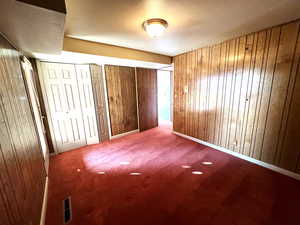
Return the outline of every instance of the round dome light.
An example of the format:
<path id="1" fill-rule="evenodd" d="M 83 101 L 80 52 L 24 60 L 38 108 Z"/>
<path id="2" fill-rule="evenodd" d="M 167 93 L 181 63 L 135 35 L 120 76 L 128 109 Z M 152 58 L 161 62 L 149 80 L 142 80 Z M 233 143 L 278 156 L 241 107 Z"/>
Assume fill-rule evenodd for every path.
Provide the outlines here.
<path id="1" fill-rule="evenodd" d="M 164 20 L 159 18 L 155 18 L 147 20 L 143 23 L 143 27 L 146 32 L 152 37 L 156 37 L 162 35 L 162 34 L 166 29 L 168 25 L 167 21 Z"/>

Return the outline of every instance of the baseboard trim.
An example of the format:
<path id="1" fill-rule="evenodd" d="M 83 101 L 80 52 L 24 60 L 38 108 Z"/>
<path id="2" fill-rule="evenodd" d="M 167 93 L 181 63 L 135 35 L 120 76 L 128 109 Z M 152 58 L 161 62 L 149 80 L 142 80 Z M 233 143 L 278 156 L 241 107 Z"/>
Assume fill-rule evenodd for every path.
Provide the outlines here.
<path id="1" fill-rule="evenodd" d="M 223 152 L 234 156 L 250 162 L 258 165 L 272 170 L 287 176 L 291 177 L 295 179 L 300 180 L 300 174 L 295 173 L 285 169 L 269 164 L 256 159 L 252 158 L 230 150 L 223 147 L 218 146 L 201 140 L 184 134 L 174 131 L 173 132 L 174 134 L 193 141 L 207 146 Z"/>
<path id="2" fill-rule="evenodd" d="M 44 225 L 45 224 L 46 214 L 47 207 L 48 195 L 48 175 L 46 178 L 44 193 L 43 202 L 41 214 L 40 225 Z"/>
<path id="3" fill-rule="evenodd" d="M 140 130 L 138 129 L 124 133 L 112 136 L 111 135 L 111 140 L 114 139 L 122 137 L 128 135 L 140 132 Z"/>

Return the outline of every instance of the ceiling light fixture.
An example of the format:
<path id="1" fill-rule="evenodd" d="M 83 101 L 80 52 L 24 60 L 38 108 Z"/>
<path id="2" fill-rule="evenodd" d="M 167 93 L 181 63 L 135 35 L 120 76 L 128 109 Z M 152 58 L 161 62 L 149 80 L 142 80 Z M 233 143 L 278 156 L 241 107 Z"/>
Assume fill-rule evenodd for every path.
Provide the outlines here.
<path id="1" fill-rule="evenodd" d="M 143 23 L 143 27 L 146 32 L 152 37 L 156 37 L 162 35 L 162 34 L 166 29 L 168 26 L 167 20 L 166 22 L 165 20 L 158 18 L 154 18 L 152 19 L 147 20 Z"/>

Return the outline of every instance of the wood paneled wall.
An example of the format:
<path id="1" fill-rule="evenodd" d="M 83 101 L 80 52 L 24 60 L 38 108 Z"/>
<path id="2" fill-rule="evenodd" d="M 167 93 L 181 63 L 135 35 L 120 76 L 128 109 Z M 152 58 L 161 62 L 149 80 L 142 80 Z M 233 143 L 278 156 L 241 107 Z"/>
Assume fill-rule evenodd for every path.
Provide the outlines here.
<path id="1" fill-rule="evenodd" d="M 117 66 L 109 65 L 105 65 L 105 70 L 108 98 L 110 116 L 111 130 L 112 136 L 124 133 L 138 129 L 137 114 L 136 91 L 135 72 L 135 68 L 131 67 Z"/>
<path id="2" fill-rule="evenodd" d="M 19 59 L 20 55 L 5 39 L 0 36 L 0 144 L 0 225 L 30 225 L 38 225 L 40 221 L 46 173 L 45 174 L 44 162 L 35 127 L 21 71 Z"/>
<path id="3" fill-rule="evenodd" d="M 105 84 L 102 68 L 102 66 L 96 65 L 90 65 L 91 74 L 93 91 L 97 118 L 98 125 L 99 131 L 100 141 L 104 141 L 109 139 L 108 115 L 107 112 L 105 104 L 105 97 L 106 99 L 105 93 L 104 82 Z"/>
<path id="4" fill-rule="evenodd" d="M 211 46 L 199 49 L 185 54 L 179 55 L 174 58 L 175 67 L 174 82 L 174 130 L 181 133 L 195 137 L 202 140 L 280 167 L 300 173 L 300 149 L 299 145 L 300 135 L 300 67 L 299 63 L 300 51 L 299 20 L 290 23 L 264 30 Z"/>
<path id="5" fill-rule="evenodd" d="M 146 130 L 158 126 L 158 113 L 157 90 L 157 70 L 154 69 L 136 68 L 137 83 L 138 95 L 138 101 L 139 121 L 139 125 L 140 131 Z"/>

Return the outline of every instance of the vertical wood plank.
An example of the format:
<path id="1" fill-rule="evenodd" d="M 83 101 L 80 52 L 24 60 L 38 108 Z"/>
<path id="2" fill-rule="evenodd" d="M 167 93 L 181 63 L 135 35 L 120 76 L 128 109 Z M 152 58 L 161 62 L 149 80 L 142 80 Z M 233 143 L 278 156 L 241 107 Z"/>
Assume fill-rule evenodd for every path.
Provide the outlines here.
<path id="1" fill-rule="evenodd" d="M 264 137 L 264 133 L 266 124 L 266 120 L 268 116 L 268 111 L 267 113 L 269 103 L 270 95 L 271 91 L 275 65 L 277 55 L 279 39 L 280 35 L 281 29 L 280 27 L 276 27 L 271 29 L 271 33 L 270 42 L 268 48 L 268 53 L 266 65 L 264 69 L 264 76 L 265 76 L 263 85 L 262 96 L 260 102 L 260 109 L 258 113 L 258 120 L 256 130 L 256 137 L 254 145 L 254 149 L 252 154 L 254 158 L 259 159 L 261 159 L 262 151 L 261 151 L 263 143 Z"/>
<path id="2" fill-rule="evenodd" d="M 282 122 L 278 140 L 277 144 L 276 155 L 275 163 L 280 166 L 287 169 L 292 170 L 296 169 L 297 172 L 299 172 L 298 168 L 300 153 L 300 148 L 296 148 L 298 139 L 298 130 L 300 123 L 299 118 L 298 120 L 300 109 L 300 93 L 299 89 L 300 75 L 300 22 L 296 25 L 298 26 L 297 42 L 292 60 L 292 66 L 290 72 L 290 76 L 284 107 L 284 111 L 282 115 Z"/>
<path id="3" fill-rule="evenodd" d="M 251 152 L 250 148 L 253 140 L 253 133 L 257 107 L 258 98 L 260 93 L 261 77 L 261 68 L 263 63 L 263 59 L 265 51 L 266 38 L 266 34 L 263 30 L 262 32 L 257 33 L 256 50 L 254 55 L 253 56 L 253 68 L 251 72 L 251 86 L 250 91 L 249 91 L 247 96 L 248 100 L 248 106 L 247 117 L 245 125 L 246 125 L 245 136 L 243 148 L 243 153 L 248 156 L 250 156 Z"/>
<path id="4" fill-rule="evenodd" d="M 298 34 L 297 24 L 293 23 L 291 24 L 287 24 L 282 27 L 277 58 L 275 68 L 270 99 L 270 102 L 268 110 L 268 116 L 265 129 L 264 140 L 262 150 L 262 160 L 266 162 L 273 163 L 275 159 L 276 141 L 274 142 L 274 138 L 276 140 L 279 138 L 279 134 L 281 121 L 281 116 L 283 112 L 284 108 L 283 109 L 286 94 L 287 94 L 288 83 L 292 64 L 292 60 L 291 60 L 293 56 Z"/>
<path id="5" fill-rule="evenodd" d="M 219 107 L 218 125 L 217 129 L 218 137 L 217 142 L 214 142 L 221 146 L 222 136 L 223 138 L 223 131 L 222 133 L 223 127 L 223 118 L 224 102 L 224 98 L 226 91 L 225 89 L 226 85 L 226 58 L 228 51 L 228 47 L 227 42 L 223 42 L 222 44 L 221 42 L 220 69 L 220 89 L 218 90 L 219 94 Z"/>
<path id="6" fill-rule="evenodd" d="M 90 65 L 91 74 L 93 91 L 95 101 L 96 113 L 97 114 L 98 130 L 100 137 L 100 141 L 104 141 L 109 139 L 109 135 L 108 118 L 107 112 L 105 104 L 105 95 L 104 82 L 105 82 L 103 78 L 102 66 L 94 65 Z"/>
<path id="7" fill-rule="evenodd" d="M 228 148 L 233 150 L 234 151 L 238 151 L 240 144 L 241 143 L 238 143 L 237 137 L 240 133 L 242 129 L 242 122 L 241 118 L 242 112 L 243 107 L 241 107 L 241 98 L 242 86 L 244 78 L 243 74 L 244 66 L 244 62 L 246 50 L 246 36 L 239 38 L 239 44 L 238 51 L 236 59 L 236 67 L 235 72 L 236 74 L 235 89 L 233 105 L 232 117 L 231 118 L 233 125 L 230 131 L 229 143 L 229 147 Z"/>
<path id="8" fill-rule="evenodd" d="M 139 118 L 140 130 L 143 131 L 148 129 L 153 128 L 158 126 L 158 111 L 157 106 L 158 108 L 157 95 L 157 70 L 151 69 L 140 68 L 136 68 L 137 76 L 138 101 L 139 114 Z"/>
<path id="9" fill-rule="evenodd" d="M 297 130 L 300 121 L 299 114 L 299 68 L 300 54 L 299 21 L 289 23 L 250 34 L 215 45 L 179 55 L 174 58 L 175 67 L 174 92 L 176 104 L 174 108 L 174 130 L 229 149 L 254 158 L 300 173 L 300 150 L 295 141 L 300 138 L 300 134 Z M 185 93 L 186 86 L 189 91 Z"/>
<path id="10" fill-rule="evenodd" d="M 196 86 L 197 92 L 196 90 L 197 95 L 196 100 L 196 115 L 194 123 L 195 123 L 196 134 L 195 135 L 196 138 L 201 138 L 203 135 L 203 130 L 201 127 L 201 125 L 200 120 L 202 111 L 201 110 L 201 91 L 202 93 L 201 86 L 202 82 L 201 81 L 201 76 L 202 58 L 202 50 L 200 49 L 196 51 L 196 76 L 195 80 Z"/>
<path id="11" fill-rule="evenodd" d="M 255 39 L 253 34 L 251 34 L 246 36 L 246 43 L 244 60 L 243 67 L 243 77 L 241 89 L 239 106 L 240 108 L 240 131 L 238 135 L 237 133 L 236 140 L 237 146 L 236 151 L 240 153 L 243 153 L 244 138 L 244 134 L 246 129 L 245 125 L 247 120 L 247 111 L 249 104 L 248 89 L 250 88 L 251 72 L 251 61 L 253 52 L 255 52 Z"/>
<path id="12" fill-rule="evenodd" d="M 220 45 L 216 45 L 211 48 L 212 53 L 211 54 L 211 69 L 210 74 L 211 72 L 210 81 L 210 95 L 209 99 L 210 99 L 209 103 L 209 107 L 208 124 L 210 125 L 208 128 L 208 141 L 210 142 L 214 142 L 215 140 L 216 132 L 216 123 L 217 109 L 217 105 L 219 85 L 219 61 L 220 49 Z"/>
<path id="13" fill-rule="evenodd" d="M 109 108 L 111 128 L 112 135 L 116 135 L 128 132 L 134 130 L 138 129 L 137 116 L 136 93 L 135 71 L 133 67 L 114 66 L 110 65 L 105 65 L 106 82 L 107 86 Z"/>
<path id="14" fill-rule="evenodd" d="M 5 39 L 0 36 L 0 140 L 1 144 L 0 149 L 0 210 L 1 216 L 0 223 L 13 225 L 26 224 L 38 224 L 40 220 L 40 210 L 42 206 L 44 188 L 46 172 L 45 173 L 44 161 L 40 144 L 36 131 L 20 65 L 20 53 L 13 48 Z"/>

